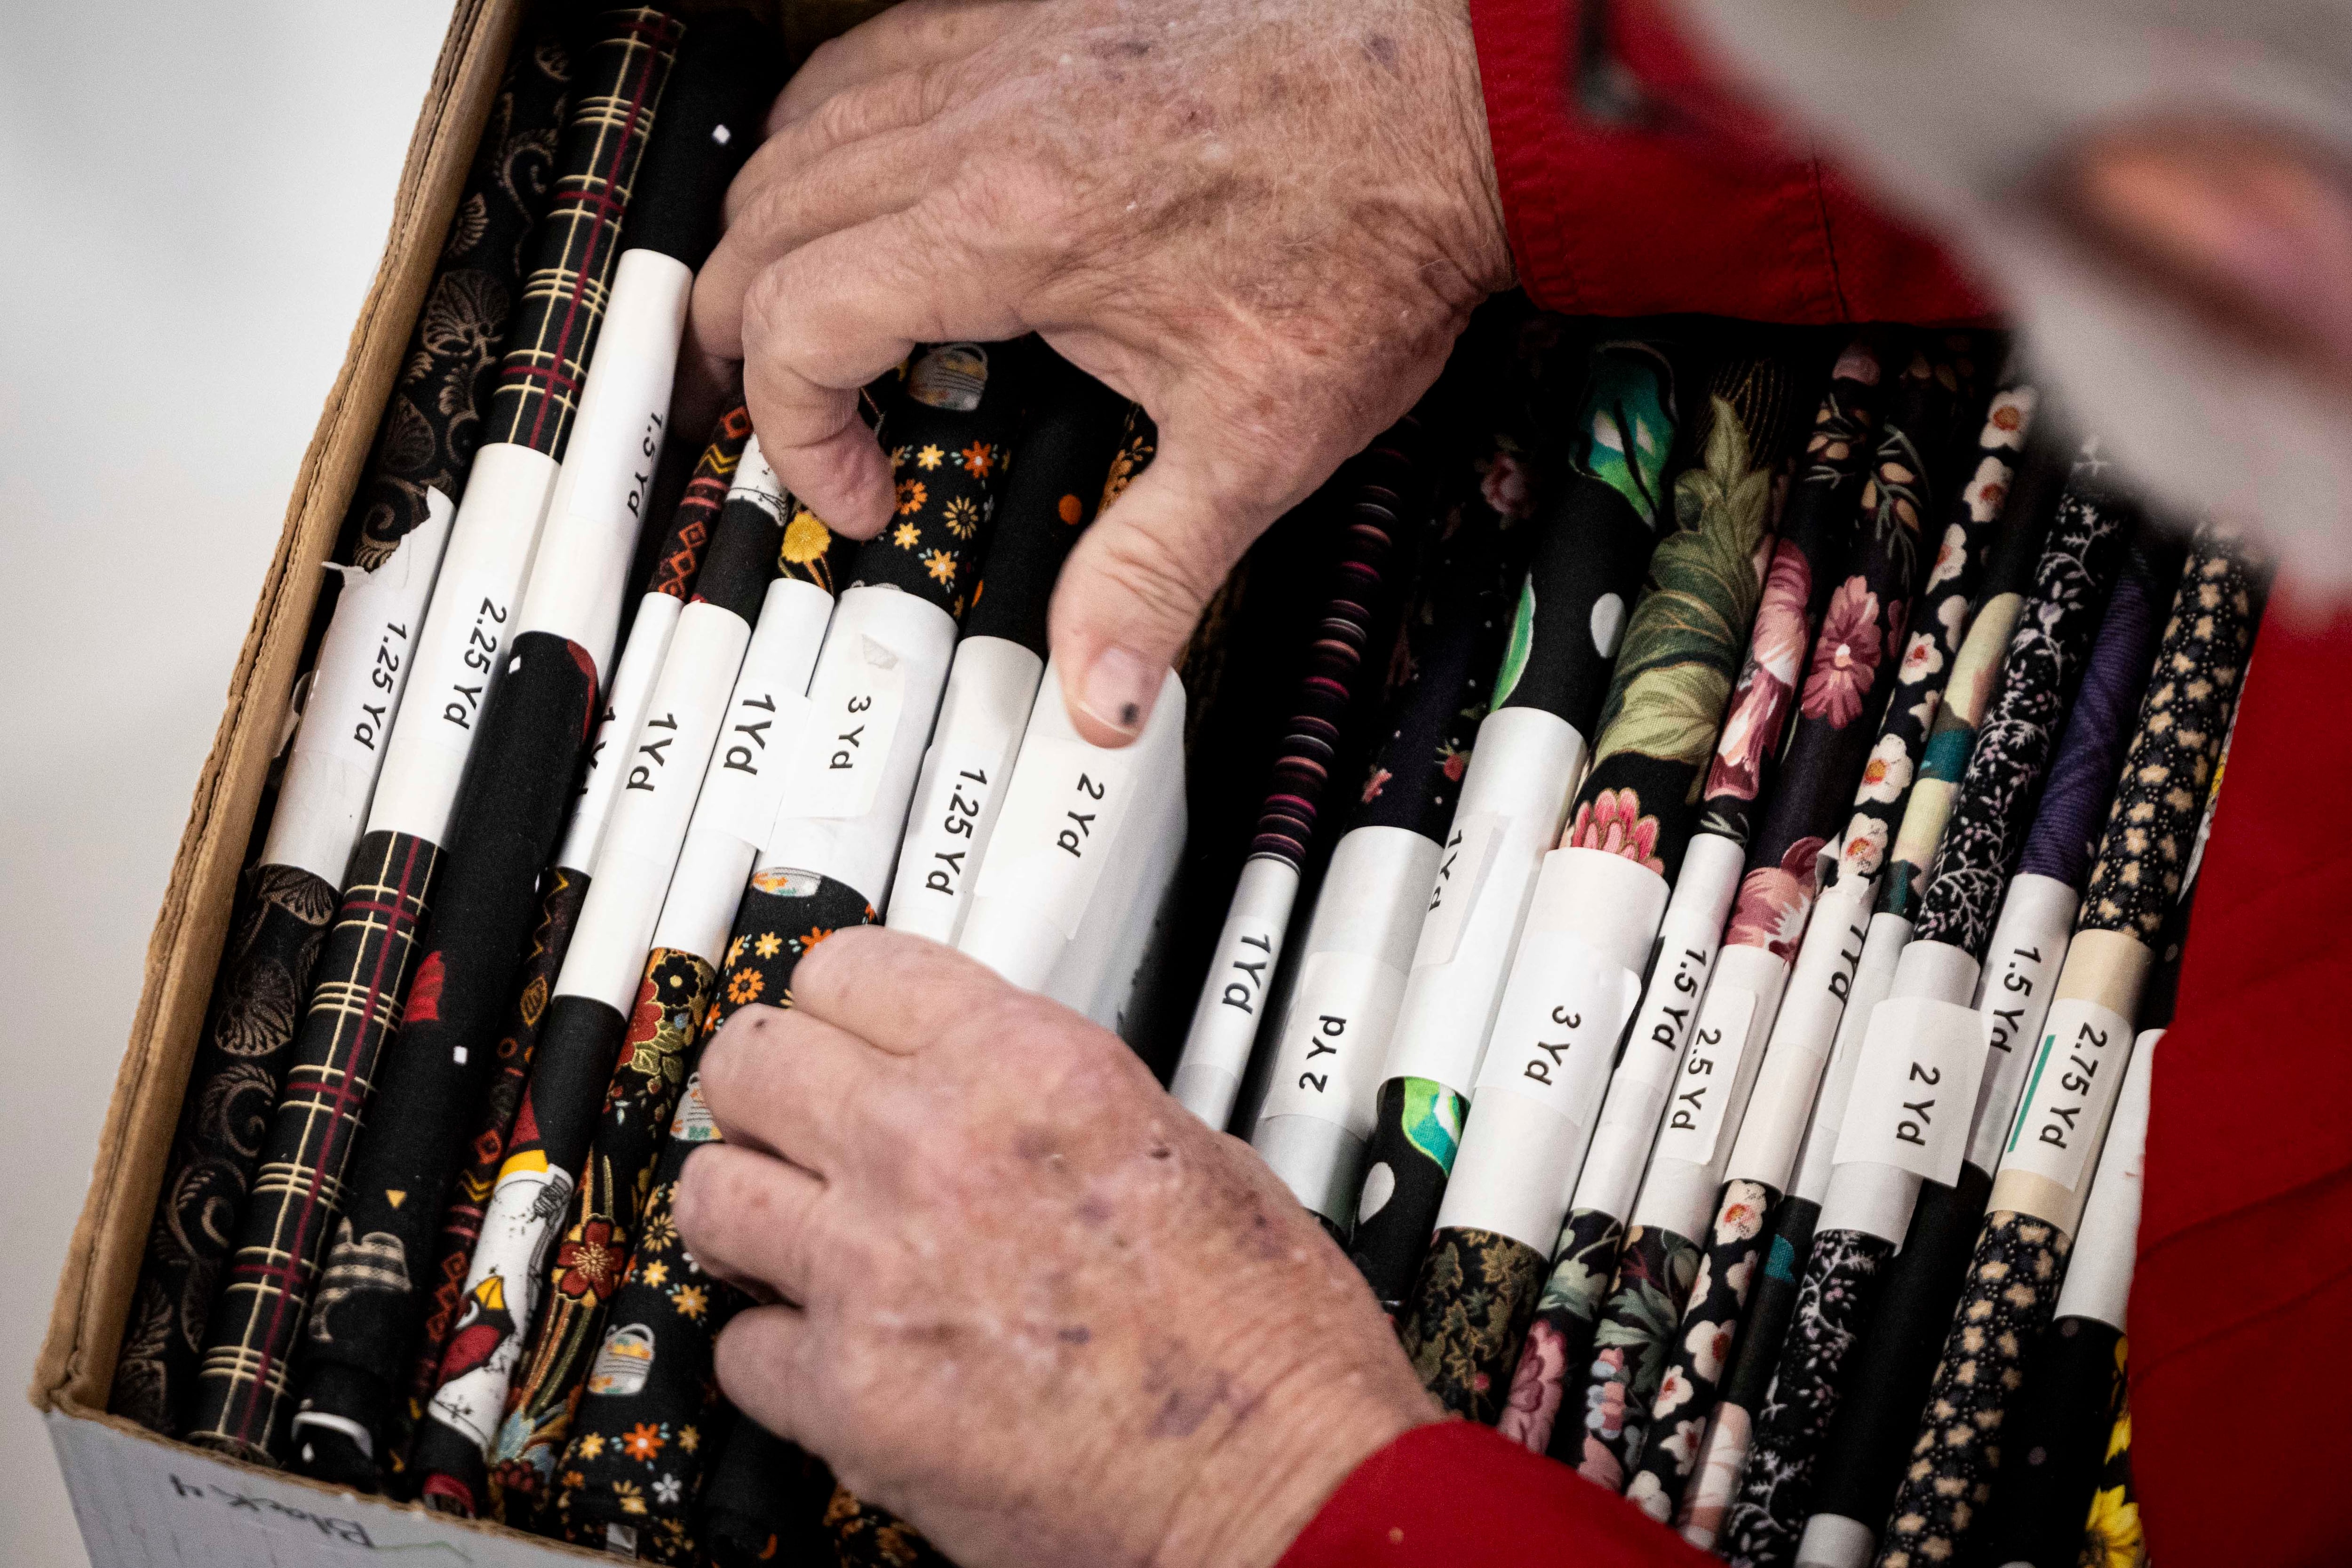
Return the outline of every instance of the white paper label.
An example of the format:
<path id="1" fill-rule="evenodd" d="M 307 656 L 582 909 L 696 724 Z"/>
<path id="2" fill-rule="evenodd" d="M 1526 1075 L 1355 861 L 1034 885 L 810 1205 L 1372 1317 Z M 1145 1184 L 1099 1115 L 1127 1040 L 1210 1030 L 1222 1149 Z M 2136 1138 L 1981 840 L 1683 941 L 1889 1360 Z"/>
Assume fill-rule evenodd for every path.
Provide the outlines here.
<path id="1" fill-rule="evenodd" d="M 1916 995 L 1882 1001 L 1873 1012 L 1848 1097 L 1833 1163 L 1866 1163 L 1891 1165 L 1948 1186 L 1957 1181 L 1985 1055 L 1980 1023 L 1973 1008 Z"/>
<path id="2" fill-rule="evenodd" d="M 2027 873 L 2013 879 L 1994 933 L 1977 995 L 1988 1059 L 1980 1085 L 1967 1158 L 1988 1172 L 1998 1163 L 2069 945 L 2078 900 L 2071 885 Z"/>
<path id="3" fill-rule="evenodd" d="M 511 579 L 488 570 L 444 584 L 450 618 L 446 624 L 436 617 L 432 627 L 438 646 L 424 651 L 418 673 L 423 684 L 404 708 L 412 714 L 417 741 L 444 754 L 460 772 L 501 663 L 513 612 Z M 453 772 L 449 786 L 453 797 L 457 781 Z M 442 607 L 442 595 L 436 593 L 435 609 Z"/>
<path id="4" fill-rule="evenodd" d="M 1404 973 L 1367 953 L 1327 952 L 1312 954 L 1302 963 L 1260 1119 L 1303 1113 L 1343 1126 L 1359 1138 L 1371 1132 L 1381 1058 L 1405 983 Z"/>
<path id="5" fill-rule="evenodd" d="M 901 852 L 913 875 L 902 877 L 893 911 L 902 924 L 911 900 L 935 899 L 951 904 L 964 894 L 975 869 L 977 838 L 990 804 L 1007 771 L 1003 746 L 964 742 L 949 745 L 941 753 L 934 809 L 928 817 L 910 823 L 907 842 Z"/>
<path id="6" fill-rule="evenodd" d="M 426 492 L 427 517 L 373 573 L 341 568 L 343 583 L 312 672 L 263 858 L 266 863 L 297 865 L 339 885 L 374 786 L 389 732 L 402 699 L 426 605 L 456 511 L 445 494 L 436 489 Z"/>
<path id="7" fill-rule="evenodd" d="M 1132 748 L 1100 749 L 1077 739 L 1032 733 L 1016 765 L 1021 775 L 1037 782 L 1008 795 L 992 840 L 984 870 L 985 889 L 992 896 L 1016 897 L 1052 923 L 1066 939 L 1076 936 L 1132 796 Z"/>
<path id="8" fill-rule="evenodd" d="M 544 454 L 509 444 L 491 444 L 478 451 L 452 531 L 412 664 L 410 683 L 394 725 L 368 819 L 369 829 L 401 831 L 440 841 L 470 746 L 514 627 L 514 603 L 558 469 Z"/>
<path id="9" fill-rule="evenodd" d="M 635 754 L 635 744 L 663 673 L 685 607 L 671 595 L 656 594 L 644 596 L 629 639 L 604 694 L 605 701 L 593 737 L 570 823 L 558 853 L 558 864 L 593 871 L 623 786 L 622 764 Z"/>
<path id="10" fill-rule="evenodd" d="M 2124 1077 L 2133 1041 L 2130 1024 L 2112 1010 L 2093 1001 L 2070 998 L 2054 1001 L 2044 1023 L 2042 1041 L 2031 1068 L 2020 1111 L 2004 1151 L 2000 1170 L 2036 1173 L 2078 1194 L 2088 1159 L 2095 1152 Z"/>
<path id="11" fill-rule="evenodd" d="M 1606 1086 L 1618 1043 L 1640 996 L 1640 977 L 1612 963 L 1583 938 L 1570 931 L 1528 930 L 1523 936 L 1475 1085 L 1477 1091 L 1497 1089 L 1534 1099 L 1565 1120 L 1584 1127 L 1591 1122 Z"/>
<path id="12" fill-rule="evenodd" d="M 905 707 L 906 671 L 898 655 L 876 638 L 861 634 L 857 647 L 821 666 L 810 696 L 810 714 L 786 785 L 785 796 L 794 817 L 861 818 L 873 807 Z"/>
<path id="13" fill-rule="evenodd" d="M 1728 1103 L 1735 1090 L 1759 998 L 1750 991 L 1720 984 L 1709 986 L 1666 1104 L 1664 1124 L 1655 1152 L 1655 1160 L 1681 1160 L 1697 1167 L 1712 1164 Z"/>
<path id="14" fill-rule="evenodd" d="M 1465 923 L 1485 881 L 1508 820 L 1498 814 L 1482 813 L 1455 823 L 1444 846 L 1431 891 L 1413 962 L 1415 968 L 1444 964 L 1454 959 Z"/>
<path id="15" fill-rule="evenodd" d="M 735 684 L 695 806 L 694 826 L 719 829 L 756 847 L 765 844 L 783 799 L 783 783 L 813 710 L 806 692 L 832 605 L 831 596 L 811 584 L 783 579 L 772 584 Z"/>

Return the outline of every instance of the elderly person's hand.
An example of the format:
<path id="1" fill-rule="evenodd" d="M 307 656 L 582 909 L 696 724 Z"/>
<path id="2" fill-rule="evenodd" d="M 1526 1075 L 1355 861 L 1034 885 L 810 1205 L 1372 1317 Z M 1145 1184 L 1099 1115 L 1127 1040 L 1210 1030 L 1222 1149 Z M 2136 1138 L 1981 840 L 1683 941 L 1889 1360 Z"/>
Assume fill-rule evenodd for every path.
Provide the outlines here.
<path id="1" fill-rule="evenodd" d="M 785 485 L 845 533 L 870 537 L 891 512 L 888 462 L 856 414 L 856 390 L 922 341 L 1040 333 L 1067 358 L 1146 406 L 1160 429 L 1157 460 L 1071 556 L 1054 605 L 1052 636 L 1075 721 L 1098 744 L 1131 740 L 1207 598 L 1258 532 L 1402 413 L 1432 384 L 1471 308 L 1512 274 L 1466 8 L 1463 0 L 909 0 L 819 49 L 775 104 L 771 132 L 729 194 L 727 232 L 697 284 L 692 331 L 706 353 L 744 363 L 745 389 L 764 452 Z"/>
<path id="2" fill-rule="evenodd" d="M 1359 1276 L 1277 1179 L 1239 1142 L 1209 1131 L 1174 1104 L 1118 1038 L 940 946 L 904 934 L 863 928 L 830 936 L 796 971 L 793 1011 L 747 1008 L 715 1039 L 701 1066 L 703 1089 L 727 1141 L 695 1154 L 681 1183 L 677 1216 L 683 1237 L 704 1265 L 787 1301 L 739 1314 L 718 1342 L 724 1389 L 749 1415 L 825 1458 L 853 1492 L 905 1516 L 968 1568 L 1002 1564 L 1270 1564 L 1358 1463 L 1407 1429 L 1439 1417 Z"/>

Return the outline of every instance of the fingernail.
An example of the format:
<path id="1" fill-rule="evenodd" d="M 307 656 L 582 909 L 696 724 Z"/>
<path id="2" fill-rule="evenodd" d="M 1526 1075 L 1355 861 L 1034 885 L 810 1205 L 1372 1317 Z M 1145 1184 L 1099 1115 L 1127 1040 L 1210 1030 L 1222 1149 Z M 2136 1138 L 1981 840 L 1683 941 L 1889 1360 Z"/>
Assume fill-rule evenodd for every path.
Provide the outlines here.
<path id="1" fill-rule="evenodd" d="M 1099 651 L 1087 670 L 1076 699 L 1079 709 L 1098 722 L 1129 736 L 1139 733 L 1150 716 L 1162 681 L 1162 671 L 1151 661 L 1126 647 L 1113 645 Z"/>
<path id="2" fill-rule="evenodd" d="M 681 1164 L 680 1174 L 674 1184 L 671 1195 L 671 1221 L 682 1231 L 690 1230 L 698 1213 L 699 1202 L 697 1184 L 689 1177 L 695 1163 L 690 1156 Z"/>

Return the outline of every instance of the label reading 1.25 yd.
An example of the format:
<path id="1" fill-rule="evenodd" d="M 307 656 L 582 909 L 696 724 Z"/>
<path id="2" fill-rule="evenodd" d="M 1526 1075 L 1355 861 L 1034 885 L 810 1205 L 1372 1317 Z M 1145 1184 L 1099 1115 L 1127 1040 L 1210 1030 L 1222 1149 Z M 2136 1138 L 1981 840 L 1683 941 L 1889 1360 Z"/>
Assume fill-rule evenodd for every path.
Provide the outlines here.
<path id="1" fill-rule="evenodd" d="M 1703 1165 L 1712 1163 L 1729 1098 L 1733 1092 L 1758 1001 L 1751 991 L 1717 984 L 1709 987 L 1670 1094 L 1655 1155 Z"/>
<path id="2" fill-rule="evenodd" d="M 861 635 L 858 647 L 846 658 L 825 662 L 810 694 L 811 712 L 786 788 L 783 808 L 796 817 L 854 819 L 864 816 L 873 805 L 904 709 L 905 667 L 898 654 L 870 636 Z"/>
<path id="3" fill-rule="evenodd" d="M 2042 1047 L 2031 1069 L 2021 1108 L 2002 1159 L 2001 1171 L 2021 1170 L 2043 1176 L 2069 1191 L 2077 1192 L 2119 1091 L 2134 1039 L 2129 1024 L 2113 1010 L 2092 1001 L 2068 997 L 2053 1002 L 2044 1024 Z"/>
<path id="4" fill-rule="evenodd" d="M 950 747 L 940 759 L 940 774 L 937 793 L 928 817 L 911 824 L 903 853 L 920 872 L 919 890 L 950 901 L 961 897 L 978 858 L 977 836 L 992 793 L 1003 772 L 1003 747 L 965 744 Z"/>

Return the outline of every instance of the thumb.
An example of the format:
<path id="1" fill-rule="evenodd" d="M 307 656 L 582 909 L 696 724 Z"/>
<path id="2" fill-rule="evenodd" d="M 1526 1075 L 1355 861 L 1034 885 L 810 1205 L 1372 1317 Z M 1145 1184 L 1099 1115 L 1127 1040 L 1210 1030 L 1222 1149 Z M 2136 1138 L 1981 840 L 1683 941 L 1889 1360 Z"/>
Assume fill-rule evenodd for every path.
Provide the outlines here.
<path id="1" fill-rule="evenodd" d="M 1079 539 L 1060 575 L 1050 609 L 1049 643 L 1060 672 L 1063 700 L 1080 735 L 1097 745 L 1123 746 L 1139 735 L 1158 699 L 1168 669 L 1183 648 L 1207 603 L 1244 552 L 1281 510 L 1265 503 L 1269 487 L 1243 484 L 1199 461 L 1191 449 L 1165 445 L 1152 462 Z"/>

